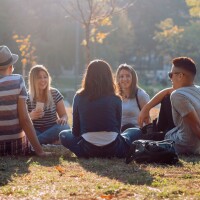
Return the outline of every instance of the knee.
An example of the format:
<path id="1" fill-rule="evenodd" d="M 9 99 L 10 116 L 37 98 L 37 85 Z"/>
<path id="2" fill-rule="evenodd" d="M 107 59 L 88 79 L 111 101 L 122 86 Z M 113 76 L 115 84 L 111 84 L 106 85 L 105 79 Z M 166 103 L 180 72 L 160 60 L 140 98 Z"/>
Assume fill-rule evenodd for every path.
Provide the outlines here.
<path id="1" fill-rule="evenodd" d="M 138 140 L 139 138 L 140 140 L 142 133 L 141 129 L 137 128 L 133 128 L 132 131 L 131 129 L 129 134 L 135 136 L 133 137 L 138 137 Z"/>
<path id="2" fill-rule="evenodd" d="M 131 128 L 127 129 L 124 133 L 125 134 L 134 135 L 138 135 L 142 134 L 142 133 L 141 129 L 137 128 Z"/>
<path id="3" fill-rule="evenodd" d="M 56 124 L 58 125 L 55 125 L 56 130 L 59 132 L 64 131 L 70 129 L 70 128 L 68 124 L 64 125 Z"/>
<path id="4" fill-rule="evenodd" d="M 141 139 L 142 133 L 142 131 L 138 128 L 130 128 L 126 130 L 122 135 L 125 137 L 129 138 L 131 141 L 131 142 L 135 140 Z"/>
<path id="5" fill-rule="evenodd" d="M 71 131 L 69 130 L 62 130 L 61 132 L 60 130 L 59 137 L 66 138 L 64 137 L 69 137 L 69 134 L 71 134 Z"/>

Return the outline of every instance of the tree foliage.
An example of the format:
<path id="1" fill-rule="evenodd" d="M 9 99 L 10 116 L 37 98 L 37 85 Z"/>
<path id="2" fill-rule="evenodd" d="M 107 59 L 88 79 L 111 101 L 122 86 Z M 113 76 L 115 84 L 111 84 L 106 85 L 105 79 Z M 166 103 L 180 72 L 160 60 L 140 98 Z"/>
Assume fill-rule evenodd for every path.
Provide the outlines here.
<path id="1" fill-rule="evenodd" d="M 21 54 L 22 70 L 22 74 L 24 78 L 26 75 L 26 67 L 27 65 L 32 66 L 36 64 L 36 59 L 37 57 L 35 55 L 36 48 L 33 46 L 30 40 L 31 39 L 31 35 L 27 35 L 26 37 L 21 35 L 20 37 L 18 34 L 14 34 L 13 37 L 13 38 L 18 45 L 19 50 Z"/>
<path id="2" fill-rule="evenodd" d="M 160 45 L 161 47 L 160 51 L 163 55 L 167 53 L 168 54 L 172 57 L 176 55 L 178 49 L 177 48 L 179 45 L 183 36 L 184 28 L 176 25 L 174 25 L 173 19 L 169 18 L 162 21 L 156 26 L 158 27 L 160 31 L 157 31 L 156 30 L 154 39 L 158 41 L 158 42 L 163 45 Z"/>
<path id="3" fill-rule="evenodd" d="M 116 0 L 84 0 L 86 1 L 78 0 L 72 0 L 69 2 L 67 7 L 63 4 L 62 0 L 58 2 L 63 9 L 64 7 L 64 9 L 68 15 L 68 16 L 77 21 L 83 26 L 85 34 L 85 38 L 82 42 L 82 43 L 86 48 L 86 59 L 88 64 L 90 60 L 90 42 L 92 42 L 103 43 L 104 39 L 110 34 L 110 32 L 106 32 L 101 30 L 101 27 L 107 26 L 111 26 L 112 24 L 112 20 L 111 22 L 112 16 L 116 13 L 118 13 L 127 8 L 130 4 L 131 3 L 124 3 L 124 5 L 123 5 Z"/>
<path id="4" fill-rule="evenodd" d="M 85 67 L 85 60 L 86 46 L 80 44 L 89 44 L 90 52 L 90 59 L 99 58 L 107 60 L 113 67 L 117 67 L 121 63 L 127 63 L 135 65 L 137 70 L 152 70 L 161 69 L 163 65 L 163 59 L 169 51 L 171 56 L 183 55 L 187 56 L 189 55 L 196 60 L 199 59 L 199 30 L 199 19 L 197 15 L 191 16 L 189 12 L 191 8 L 198 7 L 198 1 L 189 1 L 196 3 L 188 5 L 189 0 L 185 1 L 175 0 L 136 0 L 132 1 L 116 0 L 107 0 L 107 3 L 112 2 L 116 7 L 112 15 L 108 16 L 104 13 L 104 18 L 89 18 L 91 23 L 89 27 L 89 42 L 86 41 L 85 29 L 83 25 L 83 21 L 77 22 L 73 17 L 81 19 L 81 13 L 77 6 L 77 1 L 83 10 L 84 18 L 86 23 L 90 12 L 88 1 L 92 7 L 92 2 L 95 2 L 93 9 L 100 12 L 95 14 L 103 14 L 99 11 L 111 11 L 112 6 L 108 4 L 101 5 L 105 0 L 45 0 L 15 0 L 15 6 L 13 6 L 13 0 L 1 0 L 0 13 L 0 43 L 9 46 L 13 52 L 20 54 L 20 60 L 24 59 L 13 37 L 16 32 L 18 36 L 31 36 L 31 43 L 36 49 L 33 55 L 37 55 L 37 62 L 46 66 L 54 78 L 59 75 L 67 76 L 69 74 L 67 70 L 71 70 L 70 73 L 77 73 L 82 74 Z M 72 11 L 73 16 L 70 16 L 65 9 Z M 126 6 L 128 2 L 135 4 L 127 8 Z M 16 67 L 16 71 L 21 73 L 20 68 Z M 23 65 L 19 61 L 17 65 Z M 79 70 L 75 71 L 77 65 Z"/>
<path id="5" fill-rule="evenodd" d="M 190 7 L 190 11 L 189 9 L 190 14 L 192 17 L 196 17 L 200 18 L 200 1 L 198 0 L 186 0 L 187 5 Z"/>
<path id="6" fill-rule="evenodd" d="M 173 19 L 172 18 L 168 18 L 160 22 L 157 26 L 159 30 L 154 32 L 156 33 L 155 34 L 154 39 L 159 43 L 158 47 L 160 47 L 160 53 L 163 54 L 168 53 L 171 57 L 184 55 L 185 56 L 190 56 L 194 59 L 198 61 L 199 61 L 199 56 L 200 50 L 199 46 L 200 42 L 199 33 L 200 35 L 200 21 L 192 18 L 190 18 L 190 16 L 185 15 L 182 17 L 185 18 L 187 17 L 189 20 L 184 25 L 180 26 L 174 23 Z M 189 10 L 189 14 L 193 17 L 200 17 L 200 1 L 198 0 L 186 0 L 187 5 Z"/>

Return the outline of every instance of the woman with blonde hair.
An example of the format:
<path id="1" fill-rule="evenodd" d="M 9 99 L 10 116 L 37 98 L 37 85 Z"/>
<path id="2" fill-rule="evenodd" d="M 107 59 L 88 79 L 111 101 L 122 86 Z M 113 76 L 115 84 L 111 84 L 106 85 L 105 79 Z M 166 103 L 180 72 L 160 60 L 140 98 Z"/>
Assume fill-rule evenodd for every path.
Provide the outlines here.
<path id="1" fill-rule="evenodd" d="M 150 99 L 148 94 L 141 88 L 138 85 L 138 77 L 136 72 L 132 66 L 125 64 L 121 64 L 118 68 L 116 72 L 116 81 L 119 88 L 119 93 L 122 98 L 122 123 L 121 132 L 125 131 L 127 128 L 138 127 L 139 127 L 138 121 L 138 117 L 141 109 L 147 104 Z"/>
<path id="2" fill-rule="evenodd" d="M 71 128 L 67 125 L 68 118 L 64 103 L 62 94 L 56 89 L 51 86 L 51 77 L 46 67 L 42 65 L 36 65 L 31 68 L 29 73 L 28 86 L 29 84 L 28 98 L 27 102 L 28 108 L 29 113 L 34 125 L 38 138 L 39 142 L 42 144 L 51 144 L 57 142 L 59 139 L 59 133 L 63 130 Z"/>
<path id="3" fill-rule="evenodd" d="M 114 82 L 113 75 L 111 68 L 109 64 L 103 60 L 94 60 L 89 63 L 82 81 L 82 87 L 77 92 L 74 98 L 73 103 L 73 123 L 72 130 L 65 130 L 60 133 L 60 140 L 63 145 L 67 148 L 73 152 L 79 157 L 113 157 L 115 156 L 120 158 L 125 157 L 132 141 L 136 138 L 137 133 L 134 133 L 131 134 L 128 132 L 120 134 L 121 122 L 121 101 L 120 97 L 116 93 L 116 86 Z M 133 139 L 132 134 L 135 135 Z"/>

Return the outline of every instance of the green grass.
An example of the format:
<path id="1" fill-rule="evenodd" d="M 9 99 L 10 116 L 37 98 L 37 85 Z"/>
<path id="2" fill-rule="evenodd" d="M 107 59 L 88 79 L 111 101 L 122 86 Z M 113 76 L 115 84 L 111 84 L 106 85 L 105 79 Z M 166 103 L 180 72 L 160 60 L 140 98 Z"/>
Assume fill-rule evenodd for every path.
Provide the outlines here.
<path id="1" fill-rule="evenodd" d="M 87 199 L 200 199 L 200 192 L 199 188 L 200 182 L 200 157 L 196 156 L 188 157 L 180 156 L 180 162 L 174 166 L 170 166 L 151 164 L 138 164 L 133 162 L 129 165 L 125 164 L 123 159 L 79 159 L 62 146 L 45 148 L 54 152 L 54 156 L 46 158 L 32 157 L 0 157 L 0 199 Z"/>
<path id="2" fill-rule="evenodd" d="M 47 158 L 34 157 L 0 157 L 0 199 L 6 200 L 25 199 L 47 200 L 52 199 L 82 199 L 93 200 L 114 199 L 112 200 L 121 199 L 143 200 L 145 199 L 152 200 L 157 199 L 161 200 L 166 199 L 196 199 L 200 199 L 200 156 L 180 157 L 180 161 L 177 165 L 173 166 L 150 164 L 138 164 L 133 162 L 128 165 L 124 163 L 124 159 L 79 159 L 72 153 L 62 146 L 52 147 L 45 146 L 44 149 L 48 151 L 52 151 L 55 155 Z M 67 108 L 69 119 L 69 124 L 72 124 L 71 108 Z M 151 113 L 152 118 L 157 116 L 159 109 L 153 109 Z"/>

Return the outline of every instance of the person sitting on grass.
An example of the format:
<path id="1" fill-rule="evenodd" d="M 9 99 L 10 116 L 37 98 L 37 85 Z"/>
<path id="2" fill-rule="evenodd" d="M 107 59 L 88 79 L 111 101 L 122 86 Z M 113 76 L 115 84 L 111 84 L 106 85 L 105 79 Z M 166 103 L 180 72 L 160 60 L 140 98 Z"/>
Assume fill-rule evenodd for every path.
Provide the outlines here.
<path id="1" fill-rule="evenodd" d="M 42 65 L 36 65 L 31 68 L 29 73 L 29 77 L 28 81 L 29 87 L 28 98 L 27 100 L 28 110 L 37 134 L 40 144 L 51 144 L 59 142 L 59 133 L 63 130 L 70 129 L 69 125 L 67 124 L 68 118 L 64 103 L 64 98 L 61 94 L 57 89 L 51 87 L 51 77 L 46 67 Z"/>
<path id="2" fill-rule="evenodd" d="M 0 108 L 0 156 L 9 155 L 26 155 L 31 152 L 29 146 L 28 139 L 31 144 L 35 152 L 38 156 L 46 156 L 51 154 L 48 152 L 44 152 L 38 140 L 33 126 L 27 110 L 26 102 L 27 94 L 25 84 L 23 79 L 21 75 L 17 74 L 12 74 L 14 69 L 13 65 L 18 61 L 18 55 L 12 53 L 8 47 L 3 45 L 4 46 L 0 46 Z"/>
<path id="3" fill-rule="evenodd" d="M 157 94 L 142 110 L 139 116 L 138 120 L 141 127 L 142 127 L 144 123 L 149 123 L 149 110 L 157 104 L 161 102 L 166 95 L 171 93 L 170 99 L 171 103 L 173 120 L 175 125 L 175 127 L 166 133 L 163 139 L 170 139 L 175 141 L 175 148 L 177 153 L 196 154 L 200 154 L 200 87 L 195 85 L 194 86 L 194 81 L 196 73 L 196 67 L 195 63 L 191 58 L 185 57 L 178 57 L 173 59 L 172 64 L 171 72 L 169 72 L 169 77 L 172 83 L 172 88 L 165 89 Z"/>
<path id="4" fill-rule="evenodd" d="M 138 85 L 138 77 L 136 72 L 132 66 L 125 64 L 121 64 L 118 68 L 116 72 L 116 81 L 118 85 L 119 89 L 120 96 L 122 97 L 122 119 L 121 132 L 124 132 L 127 128 L 138 127 L 139 127 L 138 120 L 137 121 L 140 111 L 143 107 L 150 99 L 148 94 L 141 88 Z"/>
<path id="5" fill-rule="evenodd" d="M 87 158 L 92 157 L 116 157 L 121 158 L 125 157 L 134 138 L 132 138 L 132 134 L 127 131 L 121 134 L 120 133 L 121 126 L 122 108 L 122 102 L 120 98 L 117 94 L 116 86 L 114 82 L 113 75 L 111 68 L 109 64 L 103 60 L 94 60 L 89 63 L 82 81 L 82 87 L 77 92 L 73 100 L 73 123 L 72 130 L 65 130 L 60 133 L 60 140 L 63 145 L 74 153 L 79 157 L 83 157 Z"/>

